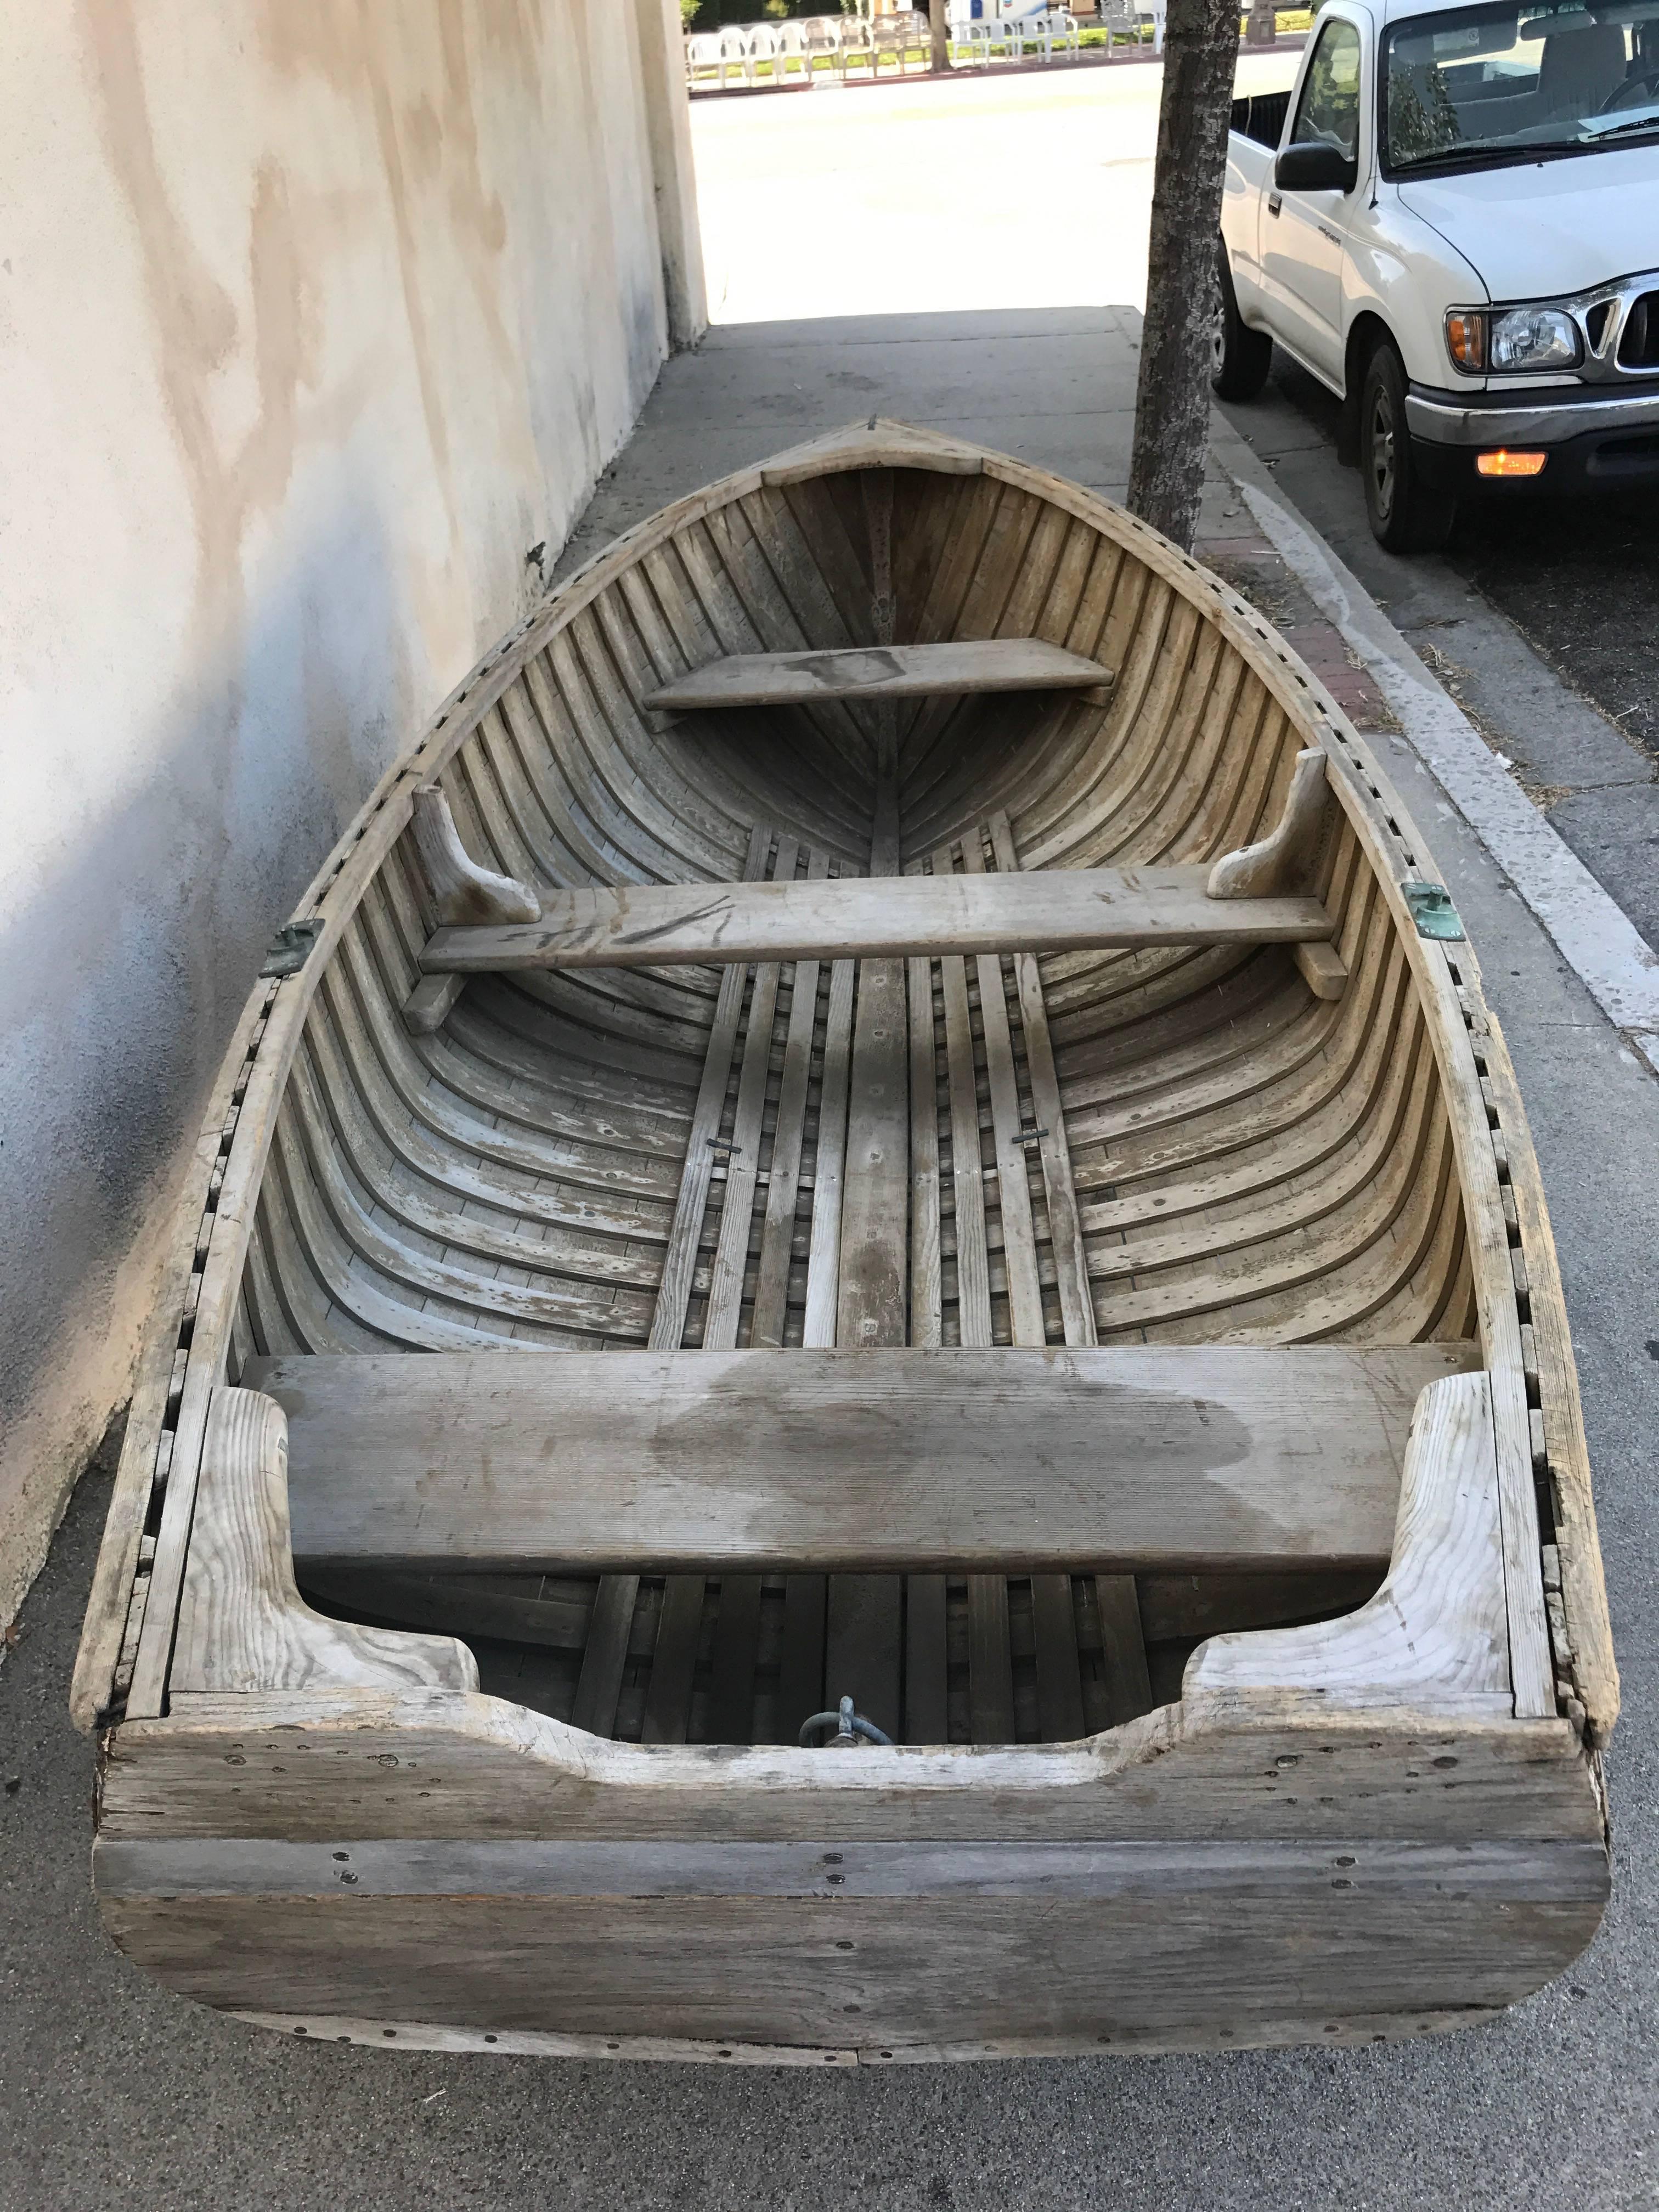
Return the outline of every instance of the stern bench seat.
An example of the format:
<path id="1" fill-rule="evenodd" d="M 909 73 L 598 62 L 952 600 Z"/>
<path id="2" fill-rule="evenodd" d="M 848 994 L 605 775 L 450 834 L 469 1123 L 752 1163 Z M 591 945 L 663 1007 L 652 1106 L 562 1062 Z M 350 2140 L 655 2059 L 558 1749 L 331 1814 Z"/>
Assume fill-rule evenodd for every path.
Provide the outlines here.
<path id="1" fill-rule="evenodd" d="M 433 1355 L 292 1356 L 251 1361 L 241 1382 L 276 1401 L 288 1417 L 289 1504 L 295 1559 L 419 1569 L 664 1572 L 708 1567 L 753 1571 L 1286 1571 L 1385 1565 L 1392 1551 L 1407 1434 L 1420 1390 L 1480 1364 L 1474 1344 L 1382 1347 L 1148 1346 L 612 1352 L 487 1352 Z"/>

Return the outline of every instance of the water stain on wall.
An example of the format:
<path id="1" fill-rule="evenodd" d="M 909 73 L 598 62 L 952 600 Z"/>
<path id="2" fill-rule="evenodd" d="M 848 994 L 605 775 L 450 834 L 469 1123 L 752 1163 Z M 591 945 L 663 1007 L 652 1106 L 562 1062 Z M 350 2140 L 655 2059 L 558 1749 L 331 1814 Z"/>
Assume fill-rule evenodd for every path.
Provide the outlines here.
<path id="1" fill-rule="evenodd" d="M 47 811 L 30 834 L 60 855 L 9 927 L 9 1066 L 0 1107 L 27 1113 L 0 1158 L 0 1200 L 30 1224 L 12 1266 L 0 1261 L 0 1331 L 12 1352 L 0 1407 L 32 1422 L 26 1455 L 9 1442 L 0 1470 L 0 1620 L 37 1561 L 83 1430 L 118 1394 L 138 1320 L 161 1205 L 258 949 L 393 749 L 539 587 L 524 549 L 562 536 L 642 403 L 666 345 L 633 8 L 610 0 L 249 0 L 234 11 L 76 0 L 64 8 L 16 10 L 20 76 L 49 87 L 65 118 L 38 179 L 48 234 L 88 209 L 88 278 L 103 295 L 69 327 L 43 290 L 30 328 L 38 364 L 73 343 L 77 544 L 116 545 L 103 595 L 86 590 L 85 554 L 56 548 L 30 604 L 52 688 L 22 740 L 46 749 L 65 730 L 81 781 L 73 835 Z M 25 441 L 65 436 L 48 393 L 39 419 L 9 425 Z M 62 286 L 79 243 L 70 231 L 46 283 Z M 37 490 L 58 455 L 42 442 Z"/>

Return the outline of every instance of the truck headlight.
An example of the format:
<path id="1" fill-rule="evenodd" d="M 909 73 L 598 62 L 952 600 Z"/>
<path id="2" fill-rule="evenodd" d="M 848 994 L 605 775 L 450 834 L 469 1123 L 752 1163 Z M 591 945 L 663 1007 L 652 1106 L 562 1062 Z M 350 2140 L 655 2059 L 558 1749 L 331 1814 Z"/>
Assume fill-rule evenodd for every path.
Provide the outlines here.
<path id="1" fill-rule="evenodd" d="M 1448 352 L 1455 366 L 1467 374 L 1536 372 L 1574 368 L 1583 357 L 1580 334 L 1573 318 L 1562 308 L 1528 306 L 1499 310 L 1455 309 L 1447 313 L 1444 328 Z"/>
<path id="2" fill-rule="evenodd" d="M 1495 371 L 1564 368 L 1577 365 L 1580 356 L 1578 333 L 1572 318 L 1563 310 L 1546 307 L 1522 307 L 1505 311 L 1492 318 L 1488 349 L 1489 365 Z"/>

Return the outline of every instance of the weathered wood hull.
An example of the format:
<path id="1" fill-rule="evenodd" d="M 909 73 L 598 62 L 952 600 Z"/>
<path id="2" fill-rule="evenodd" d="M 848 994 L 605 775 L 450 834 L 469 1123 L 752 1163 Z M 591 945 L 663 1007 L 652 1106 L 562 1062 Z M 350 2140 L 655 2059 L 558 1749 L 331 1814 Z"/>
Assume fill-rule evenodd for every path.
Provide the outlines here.
<path id="1" fill-rule="evenodd" d="M 822 2063 L 1382 2038 L 1478 2020 L 1557 1974 L 1595 1929 L 1608 1875 L 1596 1756 L 1618 1708 L 1577 1390 L 1547 1218 L 1513 1079 L 1466 943 L 1419 928 L 1428 858 L 1370 750 L 1252 610 L 1119 510 L 1021 465 L 887 424 L 811 447 L 666 510 L 586 569 L 482 663 L 368 804 L 301 908 L 315 942 L 253 997 L 214 1099 L 136 1400 L 75 1687 L 77 1715 L 104 1730 L 95 1883 L 114 1940 L 184 1994 L 296 2032 L 397 2045 Z M 1067 690 L 1005 690 L 1018 660 L 977 645 L 943 696 L 907 690 L 940 641 L 1006 638 L 1072 655 Z M 669 716 L 647 700 L 767 690 L 765 653 L 810 654 L 822 697 Z M 846 1691 L 898 1742 L 891 1750 L 799 1750 L 799 1722 Z M 846 1374 L 863 1352 L 882 1403 L 932 1409 L 882 1460 Z M 1028 893 L 1006 877 L 1083 869 L 1111 921 Z M 939 1379 L 970 1358 L 1006 1364 L 985 1401 Z M 580 1389 L 585 1459 L 559 1464 Z M 605 1458 L 607 1376 L 626 1405 Z"/>

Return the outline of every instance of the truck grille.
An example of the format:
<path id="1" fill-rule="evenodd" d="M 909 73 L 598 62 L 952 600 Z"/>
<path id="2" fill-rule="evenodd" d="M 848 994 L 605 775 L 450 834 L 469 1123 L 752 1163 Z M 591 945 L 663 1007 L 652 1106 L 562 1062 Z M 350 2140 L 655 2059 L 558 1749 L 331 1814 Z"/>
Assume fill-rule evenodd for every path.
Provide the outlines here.
<path id="1" fill-rule="evenodd" d="M 1627 370 L 1659 369 L 1659 292 L 1650 291 L 1640 295 L 1630 308 L 1620 342 L 1617 358 L 1620 368 Z"/>

